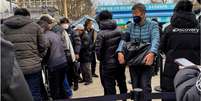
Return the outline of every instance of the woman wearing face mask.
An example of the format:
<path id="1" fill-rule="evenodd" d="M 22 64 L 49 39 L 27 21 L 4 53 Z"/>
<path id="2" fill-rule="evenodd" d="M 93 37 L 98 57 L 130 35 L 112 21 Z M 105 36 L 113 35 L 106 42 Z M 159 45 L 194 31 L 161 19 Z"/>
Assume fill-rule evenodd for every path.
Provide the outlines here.
<path id="1" fill-rule="evenodd" d="M 125 36 L 123 36 L 121 41 L 117 50 L 119 63 L 122 64 L 126 63 L 125 62 L 125 53 L 124 55 L 122 51 L 123 45 L 125 42 L 132 41 L 150 43 L 151 45 L 151 47 L 144 59 L 145 63 L 145 65 L 139 66 L 133 66 L 129 67 L 130 69 L 131 79 L 133 88 L 142 88 L 143 90 L 142 95 L 140 95 L 140 101 L 151 101 L 151 80 L 153 68 L 151 65 L 153 64 L 156 54 L 158 54 L 159 40 L 159 28 L 157 23 L 146 19 L 146 9 L 144 5 L 140 3 L 136 4 L 132 7 L 133 20 L 134 22 L 129 24 L 128 27 L 128 29 L 124 32 L 126 32 Z"/>

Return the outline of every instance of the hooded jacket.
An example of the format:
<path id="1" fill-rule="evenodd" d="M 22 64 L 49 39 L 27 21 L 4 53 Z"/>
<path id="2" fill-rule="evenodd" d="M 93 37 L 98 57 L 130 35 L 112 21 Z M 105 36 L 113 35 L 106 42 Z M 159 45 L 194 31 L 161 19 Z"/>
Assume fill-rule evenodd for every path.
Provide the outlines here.
<path id="1" fill-rule="evenodd" d="M 115 21 L 111 20 L 103 20 L 105 21 L 100 21 L 100 31 L 97 36 L 96 43 L 96 51 L 98 60 L 100 60 L 101 61 L 103 65 L 110 64 L 118 64 L 118 62 L 116 58 L 115 57 L 115 52 L 121 39 L 122 32 L 121 31 L 117 29 L 117 25 Z"/>
<path id="2" fill-rule="evenodd" d="M 165 53 L 166 57 L 166 60 L 163 74 L 162 81 L 162 89 L 169 91 L 174 91 L 173 80 L 178 70 L 178 64 L 177 66 L 174 62 L 175 59 L 180 58 L 185 58 L 193 62 L 194 63 L 199 65 L 201 61 L 200 60 L 200 32 L 199 25 L 196 19 L 194 14 L 190 12 L 175 12 L 171 19 L 171 24 L 165 28 L 164 36 L 162 36 L 161 45 L 161 50 Z"/>
<path id="3" fill-rule="evenodd" d="M 5 21 L 1 28 L 2 28 L 2 32 L 5 34 L 4 38 L 10 41 L 14 44 L 14 48 L 16 53 L 16 57 L 19 64 L 24 74 L 28 74 L 37 72 L 41 70 L 41 57 L 43 56 L 45 48 L 44 41 L 42 35 L 41 28 L 28 17 L 24 16 L 13 16 L 9 18 L 5 20 Z"/>

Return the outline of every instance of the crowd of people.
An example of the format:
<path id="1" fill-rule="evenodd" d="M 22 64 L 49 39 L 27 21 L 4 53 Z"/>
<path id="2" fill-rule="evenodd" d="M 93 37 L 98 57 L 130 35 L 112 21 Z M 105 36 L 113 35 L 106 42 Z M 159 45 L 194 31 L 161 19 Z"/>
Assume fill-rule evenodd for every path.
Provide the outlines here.
<path id="1" fill-rule="evenodd" d="M 17 8 L 14 13 L 14 15 L 1 21 L 1 48 L 2 70 L 3 84 L 0 86 L 3 87 L 1 98 L 5 101 L 48 101 L 50 97 L 54 100 L 63 99 L 70 99 L 73 95 L 73 90 L 79 90 L 79 83 L 84 83 L 84 85 L 89 85 L 93 83 L 93 77 L 99 77 L 95 72 L 96 70 L 96 60 L 100 61 L 99 65 L 100 79 L 104 91 L 104 95 L 112 95 L 116 94 L 116 85 L 118 85 L 121 95 L 128 92 L 126 83 L 125 70 L 128 64 L 131 80 L 132 88 L 142 88 L 142 93 L 139 97 L 139 101 L 151 101 L 151 94 L 152 90 L 151 85 L 151 81 L 156 64 L 156 61 L 160 54 L 164 54 L 166 57 L 164 68 L 162 75 L 161 89 L 165 92 L 176 92 L 177 101 L 198 101 L 201 95 L 200 86 L 193 88 L 194 92 L 190 93 L 183 98 L 181 94 L 185 94 L 175 90 L 182 90 L 176 87 L 181 87 L 180 83 L 183 83 L 180 78 L 184 70 L 177 77 L 176 75 L 179 70 L 178 65 L 173 61 L 178 58 L 185 58 L 200 66 L 201 61 L 200 58 L 200 24 L 192 10 L 193 6 L 191 1 L 185 0 L 181 0 L 176 5 L 169 24 L 163 32 L 161 27 L 157 21 L 148 19 L 146 15 L 146 8 L 144 4 L 139 3 L 135 4 L 132 8 L 133 21 L 129 22 L 125 31 L 119 30 L 111 12 L 107 10 L 102 11 L 97 15 L 96 22 L 98 23 L 100 31 L 98 33 L 93 27 L 94 20 L 90 19 L 87 19 L 84 24 L 79 24 L 75 26 L 71 26 L 71 21 L 67 18 L 63 17 L 57 21 L 51 17 L 47 16 L 41 16 L 39 20 L 35 22 L 31 18 L 30 12 L 24 8 Z M 128 54 L 125 50 L 125 46 L 130 42 L 138 43 L 149 44 L 150 48 L 143 58 L 143 64 L 132 65 L 127 61 Z M 194 80 L 195 83 L 201 79 L 199 76 L 201 69 L 191 70 L 191 66 L 188 70 L 193 71 L 196 76 Z M 195 94 L 193 98 L 196 100 L 189 99 L 190 94 Z M 173 100 L 163 99 L 163 101 L 175 101 Z M 189 88 L 186 84 L 182 89 Z M 175 75 L 176 77 L 175 86 L 174 81 Z"/>

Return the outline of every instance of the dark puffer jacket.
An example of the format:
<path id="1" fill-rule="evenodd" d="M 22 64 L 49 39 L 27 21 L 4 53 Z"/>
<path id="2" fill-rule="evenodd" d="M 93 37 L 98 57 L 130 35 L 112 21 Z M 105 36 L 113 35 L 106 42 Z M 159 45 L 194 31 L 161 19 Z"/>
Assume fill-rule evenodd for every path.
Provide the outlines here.
<path id="1" fill-rule="evenodd" d="M 79 53 L 81 49 L 81 40 L 79 34 L 77 32 L 73 31 L 71 27 L 70 27 L 66 30 L 69 35 L 71 41 L 74 49 L 75 54 L 79 54 Z"/>
<path id="2" fill-rule="evenodd" d="M 115 57 L 115 52 L 118 47 L 118 45 L 121 39 L 122 32 L 117 29 L 117 25 L 115 21 L 111 20 L 104 20 L 106 21 L 101 21 L 100 24 L 100 30 L 102 30 L 98 33 L 96 41 L 96 51 L 98 60 L 100 60 L 101 61 L 103 65 L 108 64 L 118 64 L 118 62 L 116 58 Z"/>
<path id="3" fill-rule="evenodd" d="M 81 36 L 80 34 L 81 44 L 81 48 L 79 56 L 80 56 L 79 61 L 83 63 L 90 62 L 91 62 L 91 58 L 92 50 L 90 46 L 91 42 L 90 44 L 90 39 L 91 39 L 88 33 L 86 32 L 84 32 Z"/>
<path id="4" fill-rule="evenodd" d="M 176 94 L 177 101 L 201 101 L 201 72 L 197 67 L 193 66 L 191 67 L 187 67 L 178 71 L 177 75 L 175 76 L 174 83 Z"/>
<path id="5" fill-rule="evenodd" d="M 10 41 L 14 44 L 14 48 L 16 51 L 16 57 L 19 64 L 24 74 L 27 74 L 37 72 L 41 70 L 41 56 L 45 49 L 44 47 L 45 47 L 44 43 L 45 43 L 43 39 L 41 30 L 40 26 L 33 22 L 30 18 L 31 17 L 19 16 L 13 16 L 7 19 L 6 19 L 2 27 L 2 31 L 5 35 L 5 39 Z"/>
<path id="6" fill-rule="evenodd" d="M 161 48 L 163 52 L 164 52 L 166 56 L 166 60 L 163 74 L 162 79 L 162 84 L 161 86 L 163 90 L 170 91 L 174 91 L 173 80 L 178 70 L 178 64 L 177 66 L 174 62 L 175 59 L 180 58 L 185 58 L 191 61 L 196 64 L 200 64 L 200 31 L 198 22 L 197 22 L 194 14 L 190 12 L 177 12 L 179 13 L 174 13 L 173 17 L 171 19 L 171 23 L 165 30 L 164 36 L 162 37 L 161 44 Z"/>

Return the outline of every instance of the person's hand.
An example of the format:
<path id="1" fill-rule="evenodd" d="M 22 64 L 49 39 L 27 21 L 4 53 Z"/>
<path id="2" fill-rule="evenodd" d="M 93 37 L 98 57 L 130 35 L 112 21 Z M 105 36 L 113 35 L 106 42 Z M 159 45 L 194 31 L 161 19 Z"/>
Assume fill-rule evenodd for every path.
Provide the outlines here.
<path id="1" fill-rule="evenodd" d="M 118 58 L 119 64 L 125 64 L 125 61 L 124 54 L 120 52 L 118 54 Z"/>
<path id="2" fill-rule="evenodd" d="M 151 52 L 149 53 L 145 56 L 144 62 L 145 60 L 145 65 L 149 65 L 149 66 L 153 64 L 155 58 L 154 53 Z"/>
<path id="3" fill-rule="evenodd" d="M 76 61 L 77 60 L 79 59 L 79 54 L 75 54 Z"/>

